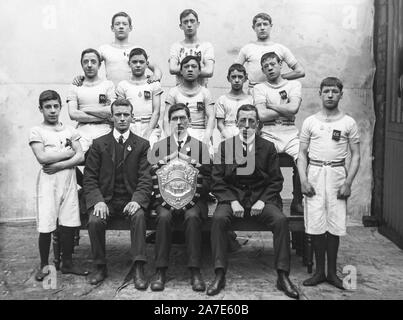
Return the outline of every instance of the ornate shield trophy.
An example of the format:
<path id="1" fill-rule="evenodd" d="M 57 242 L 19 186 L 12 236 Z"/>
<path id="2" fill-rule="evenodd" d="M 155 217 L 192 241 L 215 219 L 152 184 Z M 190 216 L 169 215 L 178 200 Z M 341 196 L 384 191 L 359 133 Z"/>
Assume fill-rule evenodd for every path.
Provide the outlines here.
<path id="1" fill-rule="evenodd" d="M 170 210 L 185 210 L 193 207 L 200 196 L 200 192 L 202 187 L 202 176 L 197 168 L 198 164 L 195 160 L 187 161 L 177 157 L 167 162 L 161 161 L 154 166 L 155 174 L 153 178 L 154 189 L 156 198 L 162 201 L 161 205 Z"/>

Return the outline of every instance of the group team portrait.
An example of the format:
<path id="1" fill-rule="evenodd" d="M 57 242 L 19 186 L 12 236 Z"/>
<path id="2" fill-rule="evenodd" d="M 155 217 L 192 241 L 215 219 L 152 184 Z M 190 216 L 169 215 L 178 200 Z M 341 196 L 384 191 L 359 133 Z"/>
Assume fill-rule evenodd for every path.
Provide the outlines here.
<path id="1" fill-rule="evenodd" d="M 8 152 L 8 157 L 15 156 L 4 177 L 18 176 L 11 185 L 1 184 L 9 201 L 27 194 L 12 204 L 3 205 L 1 247 L 29 244 L 30 275 L 26 283 L 44 292 L 37 296 L 43 298 L 53 281 L 72 291 L 63 298 L 74 299 L 76 286 L 90 295 L 108 285 L 118 294 L 130 289 L 137 299 L 150 299 L 162 292 L 158 299 L 243 299 L 230 293 L 251 280 L 244 290 L 274 292 L 251 299 L 310 299 L 353 299 L 357 290 L 357 277 L 369 277 L 351 252 L 364 244 L 368 226 L 375 228 L 373 180 L 377 178 L 377 165 L 373 160 L 378 148 L 373 137 L 378 111 L 373 99 L 376 67 L 371 49 L 379 10 L 403 9 L 402 1 L 376 5 L 371 1 L 345 1 L 339 4 L 305 0 L 267 3 L 257 0 L 250 3 L 224 1 L 216 6 L 208 1 L 178 1 L 169 5 L 158 1 L 137 6 L 126 1 L 84 12 L 95 1 L 89 1 L 73 9 L 64 4 L 43 1 L 31 6 L 41 16 L 26 33 L 28 45 L 37 46 L 18 64 L 31 71 L 24 76 L 18 66 L 5 65 L 1 78 L 6 104 L 2 144 L 9 146 L 18 129 L 18 150 Z M 12 129 L 6 120 L 12 112 L 10 107 L 20 114 L 20 126 Z M 29 228 L 29 240 L 19 237 L 8 228 Z M 395 103 L 401 104 L 401 76 L 393 83 L 396 93 Z M 248 279 L 260 263 L 265 269 L 256 280 Z M 15 8 L 4 6 L 8 15 L 26 3 L 20 0 Z M 10 267 L 6 249 L 1 268 Z M 29 34 L 42 29 L 41 42 Z M 399 244 L 400 238 L 386 233 L 386 237 Z M 401 26 L 403 17 L 401 13 L 394 18 Z M 398 109 L 395 113 L 397 123 L 403 118 Z M 20 42 L 13 40 L 8 46 L 18 48 Z M 363 241 L 353 241 L 358 235 L 362 233 Z M 256 265 L 249 250 L 255 250 Z M 29 272 L 20 265 L 19 274 Z M 354 278 L 344 272 L 348 269 L 354 273 Z M 25 298 L 23 291 L 13 298 Z M 396 38 L 403 43 L 395 28 Z"/>

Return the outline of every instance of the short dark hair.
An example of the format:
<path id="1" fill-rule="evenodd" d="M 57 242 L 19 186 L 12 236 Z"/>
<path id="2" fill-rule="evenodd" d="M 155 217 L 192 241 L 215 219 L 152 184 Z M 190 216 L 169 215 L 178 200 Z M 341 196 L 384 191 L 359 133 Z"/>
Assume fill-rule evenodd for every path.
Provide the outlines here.
<path id="1" fill-rule="evenodd" d="M 196 20 L 199 21 L 198 18 L 198 14 L 192 9 L 185 9 L 185 10 L 181 12 L 180 17 L 180 23 L 182 23 L 182 19 L 187 16 L 191 14 L 195 16 Z"/>
<path id="2" fill-rule="evenodd" d="M 182 103 L 178 103 L 171 106 L 168 111 L 168 121 L 171 121 L 171 116 L 174 112 L 182 110 L 185 110 L 186 113 L 188 118 L 190 118 L 190 111 L 187 105 L 186 105 Z"/>
<path id="3" fill-rule="evenodd" d="M 247 74 L 246 70 L 244 66 L 238 63 L 234 63 L 236 64 L 233 64 L 229 67 L 227 77 L 228 78 L 233 71 L 243 72 L 246 77 L 247 75 Z"/>
<path id="4" fill-rule="evenodd" d="M 339 88 L 341 92 L 343 89 L 343 85 L 340 79 L 339 79 L 335 77 L 328 77 L 323 80 L 322 81 L 320 85 L 320 91 L 322 91 L 323 87 L 328 86 L 335 86 Z"/>
<path id="5" fill-rule="evenodd" d="M 112 25 L 113 27 L 116 18 L 120 16 L 125 17 L 127 18 L 130 26 L 132 26 L 132 20 L 130 16 L 125 12 L 119 12 L 114 15 L 113 14 L 112 21 Z"/>
<path id="6" fill-rule="evenodd" d="M 269 59 L 276 59 L 278 63 L 281 63 L 282 61 L 280 57 L 279 57 L 277 53 L 273 52 L 268 52 L 264 54 L 263 54 L 261 58 L 261 60 L 260 62 L 262 66 L 264 62 Z"/>
<path id="7" fill-rule="evenodd" d="M 43 107 L 43 103 L 50 100 L 58 100 L 58 101 L 61 107 L 61 98 L 59 94 L 56 91 L 52 90 L 46 90 L 41 93 L 39 97 L 39 107 L 41 108 Z"/>
<path id="8" fill-rule="evenodd" d="M 101 60 L 101 56 L 99 52 L 96 50 L 92 48 L 87 48 L 89 49 L 85 49 L 82 53 L 81 55 L 81 59 L 80 62 L 82 66 L 82 61 L 85 54 L 93 53 L 97 56 L 98 60 L 98 65 L 100 66 L 102 62 Z"/>
<path id="9" fill-rule="evenodd" d="M 148 56 L 145 50 L 141 48 L 135 48 L 131 50 L 129 56 L 129 60 L 135 55 L 142 55 L 144 56 L 146 60 L 148 60 Z"/>
<path id="10" fill-rule="evenodd" d="M 188 55 L 190 56 L 186 56 L 180 63 L 180 70 L 182 70 L 184 64 L 188 63 L 189 61 L 194 60 L 197 62 L 199 70 L 201 70 L 201 68 L 200 57 L 196 56 Z"/>
<path id="11" fill-rule="evenodd" d="M 272 24 L 272 19 L 270 15 L 266 13 L 259 13 L 253 17 L 253 27 L 254 27 L 257 20 L 258 19 L 260 18 L 261 19 L 269 21 L 270 24 Z"/>
<path id="12" fill-rule="evenodd" d="M 133 106 L 129 100 L 125 99 L 116 99 L 111 105 L 111 113 L 113 116 L 113 107 L 116 106 L 129 106 L 131 109 L 131 113 L 133 113 Z"/>
<path id="13" fill-rule="evenodd" d="M 238 120 L 239 118 L 239 113 L 242 111 L 255 111 L 256 115 L 256 120 L 260 122 L 260 118 L 259 116 L 258 109 L 253 105 L 249 104 L 245 104 L 241 106 L 240 106 L 237 111 L 236 119 Z"/>

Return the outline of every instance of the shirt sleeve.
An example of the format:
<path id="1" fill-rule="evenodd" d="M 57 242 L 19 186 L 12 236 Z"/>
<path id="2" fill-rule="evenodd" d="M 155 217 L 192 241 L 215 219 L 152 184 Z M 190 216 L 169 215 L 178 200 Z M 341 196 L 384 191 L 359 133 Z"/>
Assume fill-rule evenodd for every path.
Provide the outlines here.
<path id="1" fill-rule="evenodd" d="M 161 95 L 163 92 L 161 85 L 159 81 L 155 82 L 153 82 L 152 92 L 154 96 Z"/>
<path id="2" fill-rule="evenodd" d="M 222 100 L 222 97 L 220 97 L 217 101 L 215 105 L 216 109 L 216 118 L 219 119 L 225 119 L 225 107 Z"/>
<path id="3" fill-rule="evenodd" d="M 125 81 L 120 81 L 122 82 L 119 82 L 115 90 L 116 97 L 119 99 L 126 99 L 127 96 L 126 95 Z"/>
<path id="4" fill-rule="evenodd" d="M 258 105 L 256 104 L 266 103 L 266 96 L 262 89 L 260 85 L 256 85 L 254 88 L 253 93 L 253 99 L 255 104 Z"/>
<path id="5" fill-rule="evenodd" d="M 177 43 L 175 43 L 171 46 L 170 51 L 170 55 L 169 62 L 172 58 L 172 60 L 177 62 L 178 64 L 180 63 L 179 58 L 180 45 Z"/>
<path id="6" fill-rule="evenodd" d="M 203 88 L 204 90 L 204 102 L 206 107 L 210 105 L 214 105 L 214 102 L 211 94 L 209 90 L 205 88 Z"/>
<path id="7" fill-rule="evenodd" d="M 293 85 L 291 89 L 289 94 L 290 98 L 292 97 L 301 98 L 302 96 L 302 86 L 300 82 L 298 81 L 293 81 Z"/>
<path id="8" fill-rule="evenodd" d="M 176 94 L 175 87 L 171 89 L 166 96 L 165 102 L 170 105 L 172 105 L 176 103 Z"/>
<path id="9" fill-rule="evenodd" d="M 204 61 L 211 60 L 215 61 L 214 48 L 212 44 L 208 42 L 206 43 L 206 47 L 203 54 L 203 59 Z"/>
<path id="10" fill-rule="evenodd" d="M 300 142 L 309 144 L 311 136 L 311 118 L 306 118 L 302 125 L 302 126 L 299 139 L 300 139 Z"/>
<path id="11" fill-rule="evenodd" d="M 29 139 L 29 144 L 33 143 L 34 142 L 39 142 L 43 143 L 44 142 L 43 139 L 42 135 L 41 135 L 38 127 L 33 127 L 30 132 Z"/>
<path id="12" fill-rule="evenodd" d="M 286 47 L 282 45 L 280 45 L 281 50 L 283 58 L 283 59 L 286 63 L 289 68 L 290 68 L 294 67 L 297 63 L 298 62 L 297 60 L 291 51 Z"/>
<path id="13" fill-rule="evenodd" d="M 242 47 L 235 61 L 235 63 L 238 63 L 242 65 L 246 62 L 247 62 L 247 56 L 245 51 L 245 47 Z"/>
<path id="14" fill-rule="evenodd" d="M 76 141 L 80 139 L 81 137 L 78 131 L 73 127 L 69 127 L 71 134 L 71 139 L 72 141 Z"/>
<path id="15" fill-rule="evenodd" d="M 103 45 L 98 48 L 98 52 L 101 56 L 101 60 L 104 61 L 105 59 L 104 51 L 105 45 Z"/>
<path id="16" fill-rule="evenodd" d="M 359 131 L 357 124 L 355 120 L 351 118 L 351 122 L 349 127 L 348 134 L 349 141 L 354 144 L 356 144 L 360 142 L 360 138 Z"/>
<path id="17" fill-rule="evenodd" d="M 69 88 L 67 95 L 66 101 L 67 103 L 71 101 L 76 101 L 78 104 L 78 100 L 77 87 L 73 85 L 72 84 Z"/>

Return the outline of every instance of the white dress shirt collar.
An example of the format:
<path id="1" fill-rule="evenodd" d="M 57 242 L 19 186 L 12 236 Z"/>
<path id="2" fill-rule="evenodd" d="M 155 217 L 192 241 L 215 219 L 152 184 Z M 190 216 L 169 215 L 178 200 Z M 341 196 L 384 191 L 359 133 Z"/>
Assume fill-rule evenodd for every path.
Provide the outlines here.
<path id="1" fill-rule="evenodd" d="M 123 136 L 123 143 L 125 143 L 127 139 L 128 139 L 130 134 L 130 130 L 128 130 L 124 133 L 123 134 L 119 132 L 116 128 L 114 128 L 113 133 L 113 135 L 116 141 L 119 142 L 120 135 L 121 136 Z"/>

